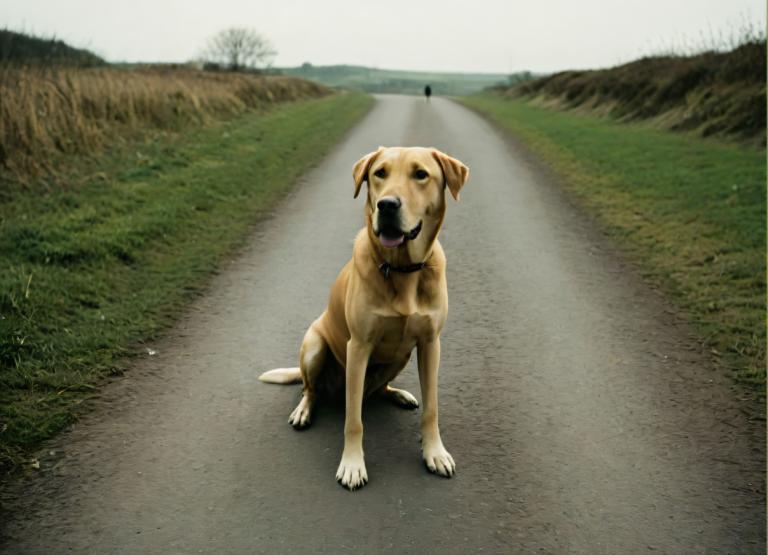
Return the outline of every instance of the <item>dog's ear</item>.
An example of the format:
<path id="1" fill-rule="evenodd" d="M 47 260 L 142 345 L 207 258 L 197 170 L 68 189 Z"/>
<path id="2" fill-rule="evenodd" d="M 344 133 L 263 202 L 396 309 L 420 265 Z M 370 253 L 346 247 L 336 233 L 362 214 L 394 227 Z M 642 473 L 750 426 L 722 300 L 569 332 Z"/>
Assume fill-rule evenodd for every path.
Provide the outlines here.
<path id="1" fill-rule="evenodd" d="M 364 156 L 354 164 L 352 172 L 355 186 L 354 193 L 354 198 L 356 198 L 359 194 L 362 183 L 368 180 L 368 172 L 371 166 L 378 156 L 385 148 L 381 146 L 376 150 Z"/>
<path id="2" fill-rule="evenodd" d="M 456 201 L 459 201 L 459 193 L 466 181 L 469 175 L 469 168 L 460 161 L 436 149 L 432 149 L 432 154 L 442 168 L 445 184 Z"/>

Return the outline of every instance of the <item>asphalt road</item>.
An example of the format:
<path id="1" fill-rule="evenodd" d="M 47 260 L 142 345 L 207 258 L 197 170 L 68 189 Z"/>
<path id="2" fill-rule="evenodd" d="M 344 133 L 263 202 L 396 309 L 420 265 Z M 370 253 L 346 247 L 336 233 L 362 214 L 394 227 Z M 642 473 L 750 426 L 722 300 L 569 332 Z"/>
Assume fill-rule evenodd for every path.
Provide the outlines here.
<path id="1" fill-rule="evenodd" d="M 45 448 L 37 477 L 4 493 L 14 516 L 3 526 L 6 553 L 583 553 L 765 553 L 764 460 L 765 428 L 744 418 L 738 397 L 701 354 L 684 323 L 567 200 L 540 166 L 478 116 L 448 100 L 382 96 L 374 109 L 256 230 L 248 247 L 214 279 L 210 290 L 134 369 L 104 388 L 92 413 Z M 458 205 L 452 201 L 441 240 L 448 256 L 449 317 L 443 336 L 440 394 L 441 437 L 457 462 L 457 476 L 448 480 L 427 473 L 420 459 L 419 415 L 373 399 L 364 406 L 366 460 L 370 483 L 352 494 L 333 480 L 342 449 L 343 406 L 321 406 L 309 431 L 296 432 L 286 422 L 301 388 L 262 384 L 256 377 L 265 369 L 295 365 L 303 331 L 324 307 L 332 279 L 350 255 L 352 238 L 363 221 L 363 199 L 352 200 L 351 166 L 361 155 L 381 145 L 433 145 L 468 163 L 472 172 Z M 397 381 L 418 396 L 417 376 L 413 361 Z"/>

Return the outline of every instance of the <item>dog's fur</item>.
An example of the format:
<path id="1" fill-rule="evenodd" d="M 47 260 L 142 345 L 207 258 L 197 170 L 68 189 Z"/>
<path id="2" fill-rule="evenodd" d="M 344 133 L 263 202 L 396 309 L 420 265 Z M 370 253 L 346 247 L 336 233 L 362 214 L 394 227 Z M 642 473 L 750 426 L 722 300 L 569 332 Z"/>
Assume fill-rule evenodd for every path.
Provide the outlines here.
<path id="1" fill-rule="evenodd" d="M 441 333 L 448 309 L 444 251 L 437 239 L 446 211 L 445 188 L 457 200 L 468 175 L 468 168 L 459 161 L 435 149 L 427 148 L 380 148 L 359 160 L 353 167 L 354 197 L 358 196 L 363 182 L 367 182 L 366 225 L 356 236 L 352 258 L 341 271 L 332 287 L 328 307 L 306 332 L 300 351 L 300 368 L 277 369 L 264 373 L 259 379 L 273 383 L 303 382 L 303 396 L 288 420 L 295 428 L 308 426 L 318 396 L 346 393 L 345 443 L 336 479 L 350 491 L 363 486 L 368 480 L 363 454 L 361 409 L 363 398 L 373 393 L 384 395 L 402 407 L 417 408 L 419 403 L 411 393 L 388 385 L 408 363 L 413 349 L 417 347 L 418 369 L 424 406 L 421 422 L 423 458 L 429 470 L 449 478 L 455 471 L 454 460 L 443 445 L 438 428 L 438 404 L 437 385 Z M 387 277 L 378 267 L 385 262 L 396 268 L 425 261 L 424 269 L 410 273 L 391 272 Z"/>

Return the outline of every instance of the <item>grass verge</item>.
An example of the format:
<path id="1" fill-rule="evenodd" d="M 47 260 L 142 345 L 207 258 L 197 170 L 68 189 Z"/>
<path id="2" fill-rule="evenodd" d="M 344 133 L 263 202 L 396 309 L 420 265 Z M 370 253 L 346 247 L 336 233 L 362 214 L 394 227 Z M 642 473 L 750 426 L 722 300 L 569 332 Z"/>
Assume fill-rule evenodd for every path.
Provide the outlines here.
<path id="1" fill-rule="evenodd" d="M 765 347 L 766 205 L 765 198 L 766 164 L 765 151 L 656 130 L 639 124 L 623 124 L 584 115 L 536 107 L 520 99 L 485 94 L 464 98 L 462 103 L 496 121 L 519 138 L 562 177 L 566 188 L 613 234 L 653 281 L 661 285 L 687 314 L 715 358 L 739 381 L 749 384 L 762 398 L 765 394 Z"/>
<path id="2" fill-rule="evenodd" d="M 13 467 L 34 446 L 73 421 L 80 405 L 104 375 L 120 371 L 125 355 L 136 352 L 139 344 L 158 335 L 201 288 L 219 261 L 245 239 L 250 228 L 312 164 L 316 163 L 345 132 L 368 111 L 373 99 L 361 94 L 337 94 L 325 98 L 281 105 L 261 114 L 250 113 L 225 123 L 202 129 L 186 137 L 146 139 L 142 144 L 100 160 L 97 173 L 72 174 L 78 186 L 57 188 L 44 195 L 19 187 L 0 206 L 0 371 L 0 463 Z"/>

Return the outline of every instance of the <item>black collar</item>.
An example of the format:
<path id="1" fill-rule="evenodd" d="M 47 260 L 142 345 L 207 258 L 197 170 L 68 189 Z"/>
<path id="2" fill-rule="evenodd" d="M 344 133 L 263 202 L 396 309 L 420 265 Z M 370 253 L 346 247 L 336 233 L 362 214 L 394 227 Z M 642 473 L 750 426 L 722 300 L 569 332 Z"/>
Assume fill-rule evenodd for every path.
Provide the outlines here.
<path id="1" fill-rule="evenodd" d="M 422 270 L 426 266 L 426 262 L 422 262 L 399 267 L 390 265 L 387 261 L 381 263 L 378 267 L 379 270 L 385 278 L 388 278 L 392 272 L 407 273 L 411 273 Z"/>

